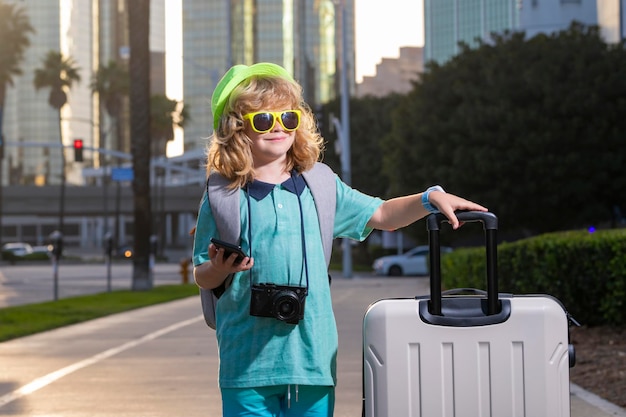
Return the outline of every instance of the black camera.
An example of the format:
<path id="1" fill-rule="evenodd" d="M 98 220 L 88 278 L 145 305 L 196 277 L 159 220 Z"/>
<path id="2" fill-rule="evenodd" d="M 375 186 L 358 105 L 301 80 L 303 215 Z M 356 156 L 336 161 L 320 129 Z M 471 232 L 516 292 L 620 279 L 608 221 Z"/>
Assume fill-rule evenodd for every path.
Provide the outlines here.
<path id="1" fill-rule="evenodd" d="M 282 286 L 270 283 L 266 283 L 251 286 L 251 294 L 250 315 L 261 317 L 272 317 L 290 324 L 298 324 L 299 320 L 304 319 L 304 313 L 305 301 L 307 293 L 307 287 L 293 286 Z"/>

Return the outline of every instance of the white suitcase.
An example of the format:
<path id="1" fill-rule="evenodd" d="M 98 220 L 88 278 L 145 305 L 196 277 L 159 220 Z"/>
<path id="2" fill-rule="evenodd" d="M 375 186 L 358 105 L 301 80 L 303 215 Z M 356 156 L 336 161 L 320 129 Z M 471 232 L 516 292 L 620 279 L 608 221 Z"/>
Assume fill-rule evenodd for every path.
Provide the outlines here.
<path id="1" fill-rule="evenodd" d="M 488 288 L 487 297 L 475 290 L 473 295 L 447 295 L 442 298 L 439 244 L 439 227 L 444 218 L 440 215 L 429 217 L 428 222 L 431 258 L 431 296 L 411 299 L 386 299 L 372 304 L 365 314 L 363 325 L 363 375 L 364 415 L 368 417 L 483 417 L 547 417 L 570 416 L 569 368 L 574 362 L 574 353 L 568 342 L 569 318 L 560 302 L 551 296 L 516 296 L 497 294 L 496 241 L 497 219 L 492 213 L 463 212 L 458 214 L 460 221 L 483 221 L 486 235 Z"/>

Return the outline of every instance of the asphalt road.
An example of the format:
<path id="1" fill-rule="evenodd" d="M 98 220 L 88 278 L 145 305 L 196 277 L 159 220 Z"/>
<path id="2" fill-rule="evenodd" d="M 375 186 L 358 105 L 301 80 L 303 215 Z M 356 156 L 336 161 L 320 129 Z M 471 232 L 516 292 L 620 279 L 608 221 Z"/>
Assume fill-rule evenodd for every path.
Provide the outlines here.
<path id="1" fill-rule="evenodd" d="M 108 291 L 109 285 L 109 275 L 112 290 L 130 289 L 132 281 L 132 263 L 128 260 L 111 263 L 110 270 L 104 262 L 96 263 L 59 263 L 57 271 L 57 290 L 58 298 L 62 298 Z M 46 262 L 26 264 L 4 265 L 0 266 L 0 307 L 34 303 L 54 300 L 55 272 L 51 263 Z M 180 272 L 180 265 L 175 263 L 156 263 L 153 270 L 153 285 L 178 284 L 182 283 L 182 276 Z M 188 279 L 192 279 L 189 272 Z"/>
<path id="2" fill-rule="evenodd" d="M 0 415 L 28 417 L 125 417 L 220 416 L 220 396 L 217 384 L 218 363 L 215 334 L 204 325 L 198 297 L 186 299 L 115 315 L 7 342 L 0 343 Z M 333 280 L 333 302 L 339 329 L 338 377 L 336 417 L 356 417 L 361 415 L 362 341 L 362 318 L 369 304 L 381 298 L 414 296 L 428 293 L 427 278 L 382 278 L 369 275 L 347 279 L 339 277 Z M 571 417 L 593 417 L 626 416 L 624 412 L 574 385 Z"/>
<path id="3" fill-rule="evenodd" d="M 201 316 L 199 299 L 191 298 L 117 315 L 0 344 L 0 415 L 19 416 L 109 417 L 114 416 L 221 416 L 219 392 L 217 386 L 217 353 L 214 332 L 207 328 Z M 359 416 L 361 408 L 361 321 L 367 306 L 381 297 L 398 297 L 425 292 L 426 279 L 400 278 L 392 279 L 368 277 L 351 279 L 335 278 L 333 282 L 333 296 L 337 314 L 341 344 L 338 356 L 340 385 L 335 416 Z"/>

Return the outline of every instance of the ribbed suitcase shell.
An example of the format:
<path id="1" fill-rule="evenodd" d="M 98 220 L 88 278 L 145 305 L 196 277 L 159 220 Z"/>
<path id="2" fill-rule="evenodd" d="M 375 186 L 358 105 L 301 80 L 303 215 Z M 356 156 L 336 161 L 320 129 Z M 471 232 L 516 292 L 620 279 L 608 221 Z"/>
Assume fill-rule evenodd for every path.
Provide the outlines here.
<path id="1" fill-rule="evenodd" d="M 420 319 L 418 304 L 427 300 L 405 299 L 380 300 L 369 307 L 364 318 L 364 372 L 365 416 L 370 417 L 485 417 L 542 417 L 570 416 L 568 334 L 568 323 L 565 311 L 559 303 L 549 296 L 511 297 L 511 315 L 505 322 L 492 325 L 469 327 L 452 327 L 427 324 Z"/>
<path id="2" fill-rule="evenodd" d="M 484 296 L 454 294 L 442 298 L 439 230 L 446 217 L 440 214 L 428 216 L 427 221 L 429 235 L 431 282 L 430 297 L 382 300 L 372 304 L 363 317 L 363 410 L 366 417 L 570 417 L 569 378 L 570 357 L 568 335 L 569 319 L 563 307 L 555 298 L 546 295 L 516 296 L 499 294 L 497 274 L 497 216 L 487 212 L 456 212 L 458 220 L 468 222 L 482 221 L 485 232 L 487 291 Z"/>

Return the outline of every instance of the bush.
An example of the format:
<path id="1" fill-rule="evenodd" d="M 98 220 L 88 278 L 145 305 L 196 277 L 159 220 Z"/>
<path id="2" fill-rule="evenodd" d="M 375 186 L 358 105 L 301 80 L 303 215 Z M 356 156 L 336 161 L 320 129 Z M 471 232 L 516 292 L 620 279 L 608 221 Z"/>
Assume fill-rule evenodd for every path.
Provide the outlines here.
<path id="1" fill-rule="evenodd" d="M 48 260 L 51 258 L 45 253 L 39 252 L 35 252 L 20 256 L 15 255 L 12 251 L 2 251 L 0 256 L 2 260 L 7 261 L 13 264 L 19 261 L 33 261 Z"/>
<path id="2" fill-rule="evenodd" d="M 611 324 L 618 325 L 626 325 L 626 229 L 599 231 L 592 234 L 585 231 L 574 231 L 547 234 L 510 243 L 502 243 L 498 249 L 499 291 L 517 294 L 549 294 L 558 298 L 579 322 L 589 325 Z M 482 248 L 459 249 L 442 258 L 442 270 L 444 285 L 449 288 L 458 287 L 486 288 L 485 267 L 485 254 Z"/>

